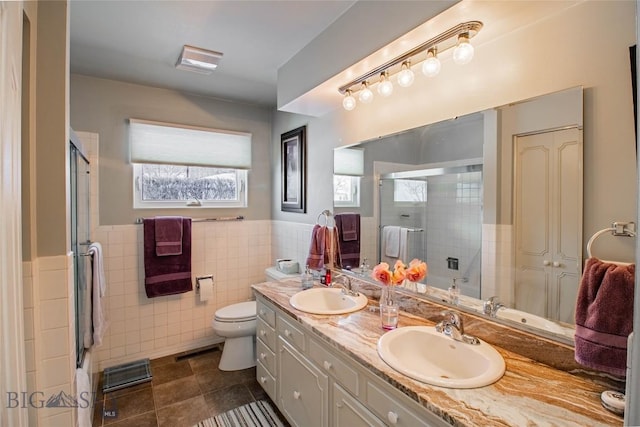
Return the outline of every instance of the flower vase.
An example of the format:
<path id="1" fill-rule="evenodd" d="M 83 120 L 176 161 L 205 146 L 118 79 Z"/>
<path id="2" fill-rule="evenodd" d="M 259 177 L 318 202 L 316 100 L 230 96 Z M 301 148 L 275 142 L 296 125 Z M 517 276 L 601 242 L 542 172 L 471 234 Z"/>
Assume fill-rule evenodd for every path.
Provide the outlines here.
<path id="1" fill-rule="evenodd" d="M 393 286 L 383 286 L 382 289 L 379 303 L 380 309 L 381 325 L 384 330 L 391 330 L 397 328 L 398 318 L 398 313 L 399 309 L 397 304 L 395 290 Z"/>
<path id="2" fill-rule="evenodd" d="M 418 292 L 418 284 L 415 282 L 411 281 L 408 279 L 406 279 L 404 283 L 404 286 L 407 290 L 415 292 Z"/>

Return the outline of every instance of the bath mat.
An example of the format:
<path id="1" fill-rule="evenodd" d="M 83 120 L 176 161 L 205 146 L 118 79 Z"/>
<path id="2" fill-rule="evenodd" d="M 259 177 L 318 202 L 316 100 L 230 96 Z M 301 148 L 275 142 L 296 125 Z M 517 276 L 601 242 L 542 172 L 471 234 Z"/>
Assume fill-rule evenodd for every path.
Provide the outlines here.
<path id="1" fill-rule="evenodd" d="M 270 403 L 264 400 L 252 402 L 207 419 L 196 424 L 192 427 L 284 427 L 284 425 L 280 420 L 276 414 Z"/>

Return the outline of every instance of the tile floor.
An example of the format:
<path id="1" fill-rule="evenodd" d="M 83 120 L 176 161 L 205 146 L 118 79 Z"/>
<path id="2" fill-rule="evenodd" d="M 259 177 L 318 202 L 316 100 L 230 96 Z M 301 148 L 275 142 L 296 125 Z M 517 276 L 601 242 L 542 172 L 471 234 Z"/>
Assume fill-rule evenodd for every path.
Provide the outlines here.
<path id="1" fill-rule="evenodd" d="M 102 393 L 102 374 L 100 379 L 94 413 L 93 427 L 190 427 L 200 421 L 231 409 L 256 400 L 270 400 L 257 381 L 255 368 L 238 371 L 225 372 L 218 369 L 221 351 L 216 347 L 192 355 L 179 354 L 151 360 L 152 381 L 107 393 Z M 105 410 L 115 409 L 116 417 L 104 417 Z M 282 416 L 283 424 L 288 425 Z"/>

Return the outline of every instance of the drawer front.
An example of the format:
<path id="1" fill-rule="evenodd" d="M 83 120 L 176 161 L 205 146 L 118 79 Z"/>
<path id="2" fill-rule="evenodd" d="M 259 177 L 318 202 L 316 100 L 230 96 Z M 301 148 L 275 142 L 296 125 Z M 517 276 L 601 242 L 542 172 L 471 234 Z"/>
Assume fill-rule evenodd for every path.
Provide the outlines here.
<path id="1" fill-rule="evenodd" d="M 258 318 L 256 324 L 256 330 L 257 338 L 265 344 L 274 352 L 276 348 L 276 335 L 275 330 L 271 327 L 264 321 L 260 318 Z"/>
<path id="2" fill-rule="evenodd" d="M 339 385 L 334 383 L 333 390 L 333 426 L 338 427 L 385 427 L 384 423 Z"/>
<path id="3" fill-rule="evenodd" d="M 295 325 L 294 321 L 290 321 L 282 316 L 277 316 L 277 329 L 278 335 L 282 337 L 284 340 L 292 345 L 296 348 L 304 352 L 305 350 L 305 343 L 304 334 L 299 326 Z"/>
<path id="4" fill-rule="evenodd" d="M 256 365 L 256 378 L 258 382 L 265 391 L 272 401 L 276 401 L 276 380 L 268 371 L 260 361 Z"/>
<path id="5" fill-rule="evenodd" d="M 257 313 L 258 317 L 265 321 L 267 324 L 273 328 L 275 328 L 275 311 L 260 300 L 257 300 Z"/>
<path id="6" fill-rule="evenodd" d="M 264 365 L 271 375 L 275 375 L 276 370 L 276 366 L 275 353 L 267 347 L 267 345 L 260 340 L 257 340 L 256 347 L 256 351 L 257 361 Z"/>
<path id="7" fill-rule="evenodd" d="M 367 406 L 379 417 L 387 424 L 392 426 L 413 427 L 422 426 L 427 427 L 431 425 L 415 414 L 405 406 L 376 384 L 369 381 L 367 383 Z"/>
<path id="8" fill-rule="evenodd" d="M 357 397 L 359 394 L 359 379 L 357 371 L 327 350 L 314 340 L 309 340 L 309 357 L 322 369 L 327 373 L 331 375 L 349 391 Z"/>

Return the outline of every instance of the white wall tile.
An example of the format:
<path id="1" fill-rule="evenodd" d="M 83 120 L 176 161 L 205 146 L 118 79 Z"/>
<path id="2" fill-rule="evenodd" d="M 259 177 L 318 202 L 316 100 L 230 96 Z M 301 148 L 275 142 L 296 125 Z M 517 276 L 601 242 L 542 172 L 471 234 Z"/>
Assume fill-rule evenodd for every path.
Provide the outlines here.
<path id="1" fill-rule="evenodd" d="M 71 377 L 71 373 L 69 369 L 69 358 L 66 354 L 65 356 L 42 360 L 42 364 L 41 387 L 46 388 L 50 388 L 64 385 L 69 383 Z"/>
<path id="2" fill-rule="evenodd" d="M 40 301 L 55 299 L 66 298 L 68 297 L 68 291 L 67 274 L 65 270 L 41 270 L 39 276 L 38 284 L 39 288 L 39 295 Z"/>
<path id="3" fill-rule="evenodd" d="M 41 350 L 42 360 L 68 355 L 69 337 L 69 333 L 68 328 L 59 328 L 42 331 L 41 334 Z"/>
<path id="4" fill-rule="evenodd" d="M 44 331 L 44 330 L 68 327 L 68 316 L 70 308 L 68 305 L 68 299 L 62 298 L 63 299 L 47 300 L 40 302 L 40 329 Z"/>

